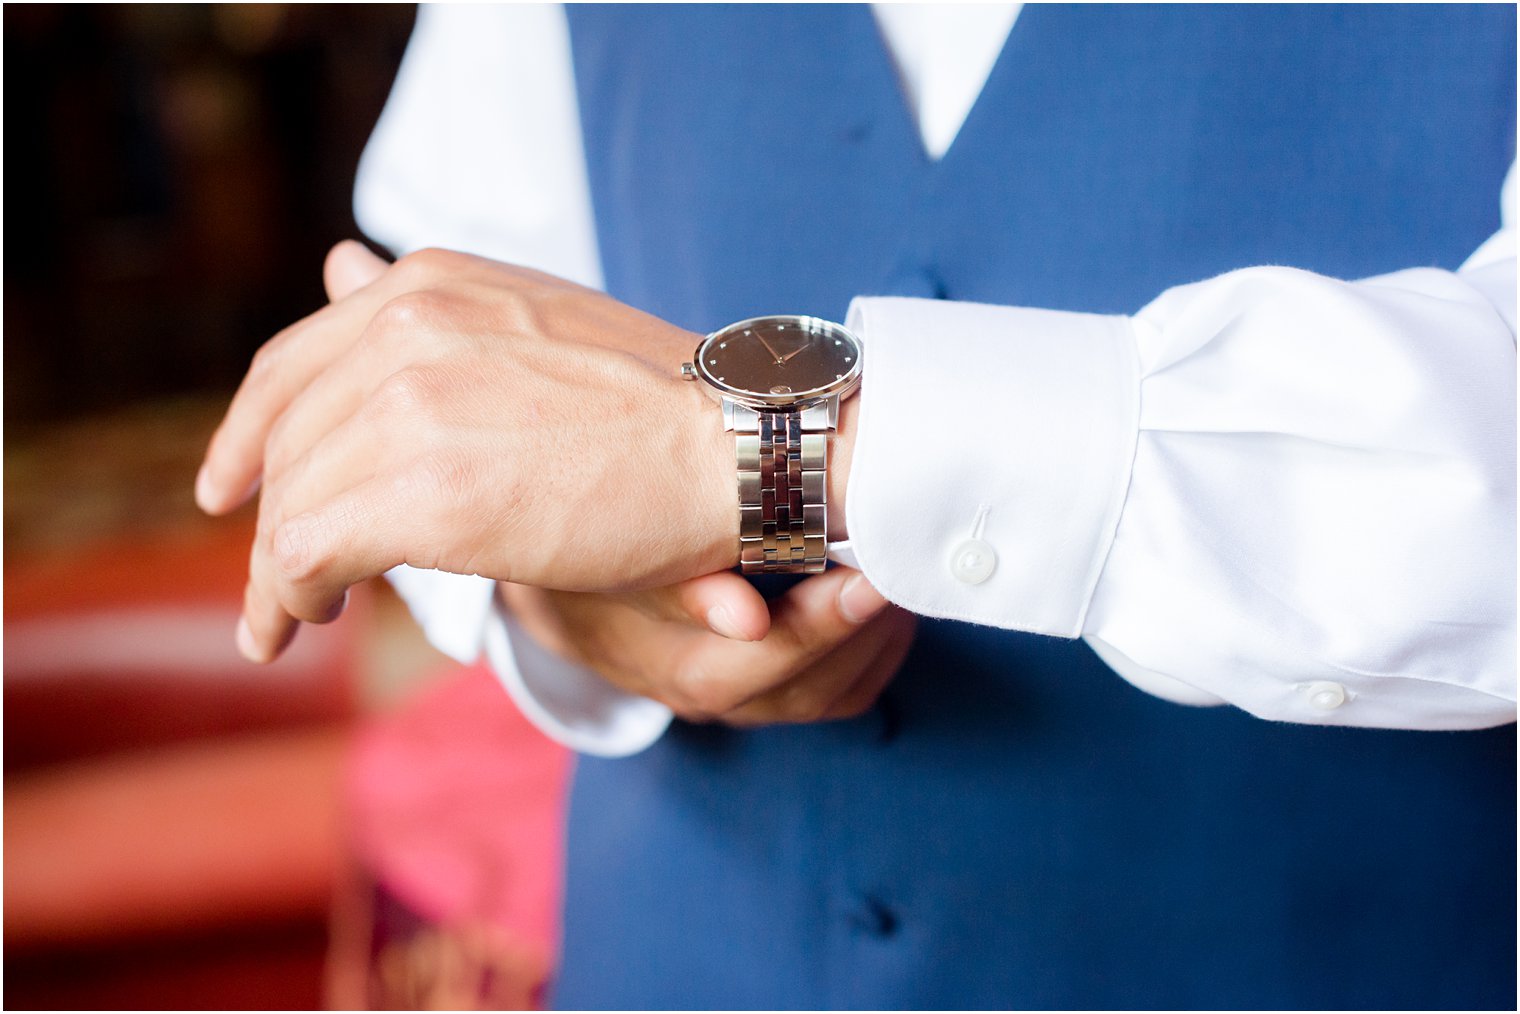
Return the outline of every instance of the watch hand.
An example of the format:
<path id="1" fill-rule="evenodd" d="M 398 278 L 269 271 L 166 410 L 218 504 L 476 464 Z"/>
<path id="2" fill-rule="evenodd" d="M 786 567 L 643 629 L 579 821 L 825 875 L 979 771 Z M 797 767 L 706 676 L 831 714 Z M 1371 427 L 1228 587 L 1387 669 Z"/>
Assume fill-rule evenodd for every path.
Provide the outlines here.
<path id="1" fill-rule="evenodd" d="M 779 365 L 783 360 L 761 334 L 756 334 L 756 336 L 762 344 L 776 361 Z"/>
<path id="2" fill-rule="evenodd" d="M 811 342 L 807 342 L 787 355 L 778 359 L 778 364 L 784 364 L 785 362 L 801 352 L 810 347 Z"/>

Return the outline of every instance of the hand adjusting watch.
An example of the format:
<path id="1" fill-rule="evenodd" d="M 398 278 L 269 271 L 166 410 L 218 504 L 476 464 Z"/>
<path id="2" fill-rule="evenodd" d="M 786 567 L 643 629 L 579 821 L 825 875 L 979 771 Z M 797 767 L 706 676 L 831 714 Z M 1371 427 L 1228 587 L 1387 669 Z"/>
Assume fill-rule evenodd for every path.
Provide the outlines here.
<path id="1" fill-rule="evenodd" d="M 709 334 L 681 370 L 684 379 L 701 379 L 721 406 L 724 429 L 735 433 L 740 519 L 740 560 L 743 573 L 817 573 L 825 569 L 827 546 L 827 433 L 837 428 L 840 401 L 858 390 L 861 374 L 862 347 L 854 335 L 841 325 L 810 316 L 764 316 L 741 321 Z"/>

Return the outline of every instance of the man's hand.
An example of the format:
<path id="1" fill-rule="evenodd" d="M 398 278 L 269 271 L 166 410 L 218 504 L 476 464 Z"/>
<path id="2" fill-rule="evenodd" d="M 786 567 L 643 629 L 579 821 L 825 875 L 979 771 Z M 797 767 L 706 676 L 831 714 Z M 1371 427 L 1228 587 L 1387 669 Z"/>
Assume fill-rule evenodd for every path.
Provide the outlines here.
<path id="1" fill-rule="evenodd" d="M 226 513 L 264 484 L 238 643 L 248 657 L 267 661 L 282 652 L 300 620 L 324 623 L 339 614 L 348 586 L 403 564 L 577 591 L 625 591 L 667 585 L 734 566 L 738 541 L 731 440 L 722 432 L 717 411 L 698 386 L 680 381 L 676 367 L 695 347 L 700 337 L 562 279 L 461 254 L 426 250 L 388 266 L 354 244 L 340 244 L 329 257 L 326 274 L 332 303 L 278 335 L 261 349 L 209 448 L 197 485 L 197 500 L 209 513 Z"/>
<path id="2" fill-rule="evenodd" d="M 499 586 L 505 601 L 527 631 L 545 647 L 592 669 L 622 690 L 659 700 L 685 719 L 746 726 L 831 720 L 856 716 L 871 706 L 902 664 L 914 635 L 914 615 L 890 606 L 857 571 L 838 568 L 799 583 L 769 606 L 743 578 L 733 573 L 712 574 L 664 589 L 618 594 L 561 593 L 507 583 Z"/>

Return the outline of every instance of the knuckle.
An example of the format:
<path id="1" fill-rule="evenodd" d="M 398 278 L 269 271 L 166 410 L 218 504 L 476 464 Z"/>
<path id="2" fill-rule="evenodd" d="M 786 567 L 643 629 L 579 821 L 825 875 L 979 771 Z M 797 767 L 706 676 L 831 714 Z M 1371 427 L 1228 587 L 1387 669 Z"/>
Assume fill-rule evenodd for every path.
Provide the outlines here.
<path id="1" fill-rule="evenodd" d="M 372 343 L 392 338 L 413 336 L 428 329 L 449 313 L 451 301 L 447 295 L 434 288 L 410 290 L 392 298 L 382 305 L 365 331 L 364 339 Z"/>
<path id="2" fill-rule="evenodd" d="M 321 575 L 328 561 L 328 553 L 321 524 L 311 518 L 287 520 L 278 524 L 273 533 L 272 553 L 278 575 L 285 583 L 298 586 L 308 584 Z"/>
<path id="3" fill-rule="evenodd" d="M 400 416 L 413 418 L 426 416 L 432 411 L 438 386 L 429 371 L 420 367 L 408 367 L 397 371 L 384 380 L 371 398 L 370 409 L 373 414 L 382 417 Z"/>

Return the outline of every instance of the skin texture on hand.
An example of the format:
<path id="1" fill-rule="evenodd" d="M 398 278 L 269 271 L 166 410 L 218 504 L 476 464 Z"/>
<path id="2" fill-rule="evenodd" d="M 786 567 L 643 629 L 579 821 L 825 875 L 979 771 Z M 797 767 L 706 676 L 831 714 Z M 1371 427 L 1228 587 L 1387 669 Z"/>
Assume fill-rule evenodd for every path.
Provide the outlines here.
<path id="1" fill-rule="evenodd" d="M 702 386 L 679 380 L 678 369 L 700 338 L 593 291 L 541 273 L 447 251 L 423 251 L 390 265 L 350 241 L 333 249 L 324 268 L 331 304 L 276 336 L 261 349 L 212 441 L 196 485 L 197 500 L 210 514 L 226 513 L 259 492 L 259 517 L 238 640 L 245 656 L 265 662 L 284 650 L 300 621 L 326 622 L 340 614 L 348 587 L 403 563 L 565 591 L 627 593 L 667 586 L 732 567 L 738 557 L 733 445 Z M 832 440 L 831 497 L 841 523 L 849 440 Z M 732 612 L 745 609 L 736 591 Z"/>
<path id="2" fill-rule="evenodd" d="M 661 585 L 734 564 L 738 522 L 729 501 L 723 434 L 710 401 L 676 374 L 699 338 L 590 290 L 541 274 L 459 254 L 429 250 L 384 267 L 352 293 L 337 287 L 366 273 L 352 265 L 329 272 L 333 302 L 265 344 L 212 441 L 197 489 L 202 506 L 216 514 L 238 505 L 262 474 L 259 521 L 251 559 L 241 640 L 254 658 L 273 658 L 289 640 L 296 620 L 323 622 L 339 612 L 346 588 L 401 563 L 572 589 L 618 590 Z"/>

